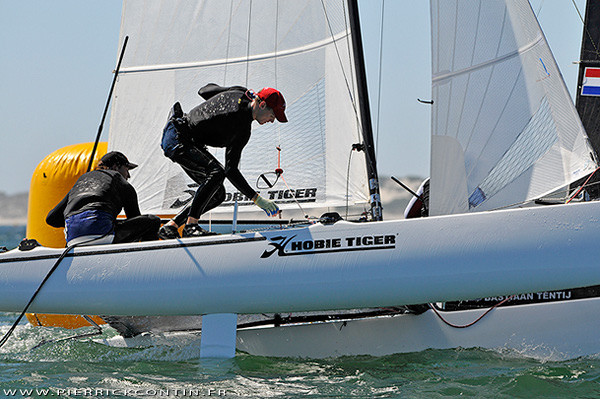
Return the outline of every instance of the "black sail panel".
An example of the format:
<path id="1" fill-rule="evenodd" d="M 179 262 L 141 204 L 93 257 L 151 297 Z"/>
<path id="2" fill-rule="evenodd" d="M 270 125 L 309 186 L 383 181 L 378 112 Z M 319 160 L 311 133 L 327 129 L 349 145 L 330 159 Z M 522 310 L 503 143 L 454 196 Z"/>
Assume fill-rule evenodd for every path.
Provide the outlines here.
<path id="1" fill-rule="evenodd" d="M 596 95 L 582 94 L 586 77 L 586 68 L 597 68 L 600 73 L 600 2 L 596 0 L 587 0 L 583 33 L 580 57 L 580 62 L 576 100 L 576 107 L 588 136 L 590 143 L 596 154 L 600 154 L 600 93 Z M 600 198 L 600 176 L 598 171 L 588 183 L 586 189 L 592 198 Z M 574 187 L 577 183 L 581 184 L 584 182 L 578 182 L 573 185 Z"/>

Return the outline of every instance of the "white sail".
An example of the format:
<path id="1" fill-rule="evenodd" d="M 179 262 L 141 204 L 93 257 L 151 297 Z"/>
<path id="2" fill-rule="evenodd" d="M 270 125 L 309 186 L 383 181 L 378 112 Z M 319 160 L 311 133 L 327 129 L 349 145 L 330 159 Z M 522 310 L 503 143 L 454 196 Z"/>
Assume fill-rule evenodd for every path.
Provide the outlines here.
<path id="1" fill-rule="evenodd" d="M 240 169 L 253 188 L 260 174 L 274 171 L 278 166 L 278 145 L 281 149 L 281 165 L 283 176 L 273 188 L 257 190 L 266 197 L 275 200 L 282 209 L 298 208 L 297 201 L 303 208 L 337 206 L 369 202 L 364 155 L 354 156 L 348 169 L 352 144 L 360 142 L 357 111 L 353 102 L 356 98 L 348 13 L 344 1 L 299 0 L 294 1 L 251 0 L 158 1 L 124 0 L 120 41 L 130 36 L 114 95 L 110 123 L 109 150 L 120 150 L 141 167 L 132 174 L 131 182 L 137 190 L 143 213 L 175 214 L 192 196 L 196 186 L 179 165 L 173 163 L 164 156 L 160 147 L 161 133 L 171 106 L 179 100 L 185 113 L 203 101 L 197 94 L 198 89 L 209 82 L 225 86 L 240 85 L 258 91 L 264 87 L 276 87 L 286 98 L 288 123 L 262 125 L 253 122 L 252 137 L 243 152 Z M 240 212 L 258 210 L 226 180 L 226 201 L 212 212 L 232 212 L 234 201 L 239 200 Z M 224 151 L 216 148 L 213 153 L 224 163 Z"/>
<path id="2" fill-rule="evenodd" d="M 529 3 L 525 0 L 431 0 L 432 35 L 432 70 L 433 92 L 430 212 L 434 215 L 488 210 L 520 203 L 543 196 L 584 176 L 596 169 L 595 157 L 559 70 Z"/>

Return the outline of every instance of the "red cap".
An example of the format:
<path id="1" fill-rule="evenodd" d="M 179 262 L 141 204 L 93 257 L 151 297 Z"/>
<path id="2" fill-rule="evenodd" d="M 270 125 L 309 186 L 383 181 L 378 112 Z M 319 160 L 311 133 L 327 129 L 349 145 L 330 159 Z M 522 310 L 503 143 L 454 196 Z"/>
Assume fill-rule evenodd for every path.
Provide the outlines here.
<path id="1" fill-rule="evenodd" d="M 286 103 L 282 94 L 277 90 L 273 88 L 266 87 L 259 91 L 257 95 L 261 100 L 265 101 L 266 105 L 272 109 L 273 109 L 276 119 L 280 122 L 287 122 L 288 120 L 285 114 Z"/>

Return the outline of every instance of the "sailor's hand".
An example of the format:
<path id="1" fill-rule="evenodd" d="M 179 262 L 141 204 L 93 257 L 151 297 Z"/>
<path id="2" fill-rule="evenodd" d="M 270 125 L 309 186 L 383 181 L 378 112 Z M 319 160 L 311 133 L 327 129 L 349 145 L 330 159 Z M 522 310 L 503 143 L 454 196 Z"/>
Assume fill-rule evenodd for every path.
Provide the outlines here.
<path id="1" fill-rule="evenodd" d="M 264 198 L 257 194 L 256 195 L 253 199 L 253 202 L 262 209 L 263 209 L 268 216 L 273 216 L 277 215 L 280 211 L 279 207 L 272 201 Z"/>

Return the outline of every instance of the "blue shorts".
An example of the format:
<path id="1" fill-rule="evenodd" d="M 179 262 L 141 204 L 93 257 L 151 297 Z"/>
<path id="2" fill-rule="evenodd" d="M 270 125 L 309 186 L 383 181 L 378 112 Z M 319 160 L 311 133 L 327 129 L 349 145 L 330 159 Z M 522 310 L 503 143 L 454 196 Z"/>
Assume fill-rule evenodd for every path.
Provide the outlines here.
<path id="1" fill-rule="evenodd" d="M 163 150 L 166 157 L 170 158 L 183 146 L 180 142 L 178 137 L 178 133 L 172 121 L 169 120 L 163 130 L 163 134 L 161 142 L 161 147 Z"/>
<path id="2" fill-rule="evenodd" d="M 97 235 L 104 235 L 114 231 L 114 218 L 110 213 L 99 210 L 88 210 L 69 217 L 65 221 L 65 229 L 66 241 L 68 242 L 80 236 Z"/>

